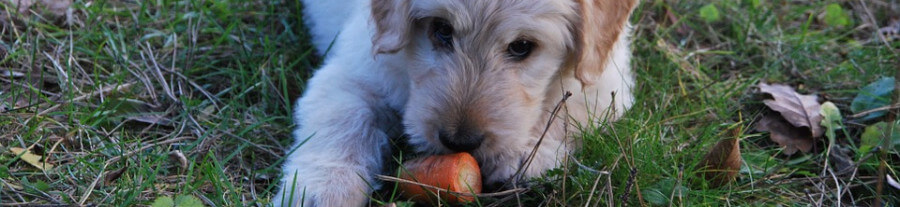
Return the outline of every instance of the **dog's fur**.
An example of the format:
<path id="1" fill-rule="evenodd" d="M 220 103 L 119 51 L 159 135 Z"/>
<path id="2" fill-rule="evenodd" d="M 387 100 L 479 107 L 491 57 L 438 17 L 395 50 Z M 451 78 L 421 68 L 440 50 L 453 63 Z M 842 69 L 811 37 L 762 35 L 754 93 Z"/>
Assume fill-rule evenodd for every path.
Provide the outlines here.
<path id="1" fill-rule="evenodd" d="M 633 80 L 629 65 L 630 59 L 628 18 L 638 0 L 500 0 L 478 1 L 452 0 L 362 0 L 339 1 L 305 0 L 305 17 L 317 50 L 327 56 L 323 67 L 309 80 L 307 90 L 297 103 L 295 118 L 298 127 L 294 133 L 298 148 L 287 157 L 281 189 L 274 199 L 275 206 L 363 206 L 379 182 L 373 176 L 386 172 L 385 165 L 391 158 L 390 138 L 406 134 L 409 144 L 421 154 L 440 154 L 453 152 L 446 143 L 464 139 L 484 140 L 471 152 L 480 165 L 485 186 L 501 187 L 508 180 L 516 181 L 541 175 L 544 171 L 558 166 L 579 144 L 571 135 L 581 126 L 595 125 L 616 119 L 634 103 L 631 91 Z M 443 19 L 453 28 L 451 45 L 437 43 L 431 28 L 438 19 Z M 533 41 L 535 46 L 526 59 L 513 59 L 507 51 L 510 43 L 518 40 Z M 551 118 L 551 112 L 567 91 L 573 93 L 557 116 Z M 539 142 L 536 155 L 522 176 L 514 176 Z M 550 118 L 555 120 L 543 139 L 539 141 Z"/>

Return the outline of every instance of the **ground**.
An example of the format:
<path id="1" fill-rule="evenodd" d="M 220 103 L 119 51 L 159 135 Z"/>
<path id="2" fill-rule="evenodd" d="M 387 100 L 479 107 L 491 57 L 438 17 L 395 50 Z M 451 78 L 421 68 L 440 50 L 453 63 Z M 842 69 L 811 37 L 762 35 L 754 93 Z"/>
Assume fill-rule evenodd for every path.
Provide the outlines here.
<path id="1" fill-rule="evenodd" d="M 138 1 L 42 0 L 37 2 L 13 0 L 0 2 L 0 168 L 0 206 L 39 205 L 149 205 L 169 196 L 176 203 L 191 199 L 207 206 L 266 206 L 276 190 L 282 160 L 291 143 L 291 103 L 301 95 L 305 81 L 321 61 L 312 50 L 300 14 L 303 6 L 295 1 L 230 0 Z M 900 203 L 900 190 L 885 184 L 885 174 L 897 178 L 900 159 L 895 149 L 864 153 L 857 150 L 864 127 L 878 121 L 890 121 L 890 115 L 867 121 L 852 118 L 851 102 L 865 85 L 900 71 L 899 43 L 875 35 L 900 17 L 900 5 L 894 1 L 798 1 L 776 0 L 715 1 L 657 1 L 643 1 L 634 16 L 634 69 L 637 75 L 636 104 L 619 122 L 603 127 L 591 127 L 578 137 L 585 145 L 567 166 L 550 172 L 521 194 L 482 199 L 474 205 L 576 206 L 593 205 L 766 206 L 776 204 L 795 206 L 874 205 L 878 194 L 885 203 Z M 832 101 L 845 117 L 834 142 L 819 139 L 811 151 L 787 156 L 766 132 L 756 131 L 753 125 L 770 112 L 757 85 L 761 82 L 786 84 L 805 94 L 817 94 L 819 102 Z M 726 138 L 738 138 L 743 160 L 736 178 L 718 186 L 700 176 L 698 164 L 713 145 Z M 832 144 L 848 151 L 853 174 L 835 174 L 828 158 Z M 372 206 L 399 201 L 389 187 L 373 196 Z"/>

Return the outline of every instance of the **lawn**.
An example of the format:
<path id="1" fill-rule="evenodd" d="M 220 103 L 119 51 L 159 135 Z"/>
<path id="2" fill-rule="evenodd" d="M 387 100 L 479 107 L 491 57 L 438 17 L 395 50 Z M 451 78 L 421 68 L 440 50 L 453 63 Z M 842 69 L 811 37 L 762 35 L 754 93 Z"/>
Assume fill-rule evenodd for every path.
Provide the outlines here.
<path id="1" fill-rule="evenodd" d="M 266 206 L 279 186 L 280 164 L 292 141 L 291 103 L 302 94 L 304 83 L 321 61 L 310 46 L 302 21 L 302 5 L 295 1 L 230 0 L 136 1 L 42 0 L 31 6 L 0 1 L 0 206 L 54 206 L 79 205 L 126 206 L 158 204 L 170 198 L 175 203 L 193 203 L 208 206 Z M 900 139 L 893 145 L 863 151 L 865 130 L 878 122 L 896 123 L 890 114 L 863 121 L 851 105 L 867 84 L 900 73 L 900 42 L 878 38 L 878 29 L 894 24 L 900 34 L 900 2 L 879 0 L 835 1 L 744 0 L 740 1 L 657 1 L 643 1 L 631 21 L 635 24 L 633 69 L 637 72 L 636 104 L 618 123 L 585 129 L 578 137 L 585 145 L 567 166 L 550 171 L 521 194 L 482 199 L 474 205 L 573 206 L 616 205 L 664 206 L 833 206 L 837 205 L 874 206 L 877 199 L 895 205 L 900 202 L 900 190 L 886 183 L 885 175 L 900 176 Z M 832 102 L 843 115 L 831 138 L 814 138 L 811 150 L 790 155 L 755 124 L 774 113 L 766 105 L 758 84 L 762 82 L 788 85 L 803 94 L 816 94 L 819 102 Z M 700 175 L 703 169 L 697 166 L 715 144 L 736 137 L 743 160 L 736 178 L 719 185 Z M 372 206 L 398 201 L 389 186 L 373 195 Z M 841 157 L 849 159 L 848 171 L 838 172 Z"/>

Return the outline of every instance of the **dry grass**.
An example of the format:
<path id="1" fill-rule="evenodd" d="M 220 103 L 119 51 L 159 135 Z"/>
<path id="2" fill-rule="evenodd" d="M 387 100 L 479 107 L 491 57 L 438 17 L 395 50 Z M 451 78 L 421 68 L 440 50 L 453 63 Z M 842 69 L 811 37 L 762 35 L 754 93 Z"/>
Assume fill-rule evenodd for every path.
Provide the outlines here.
<path id="1" fill-rule="evenodd" d="M 123 205 L 144 204 L 161 195 L 194 195 L 208 204 L 227 205 L 252 205 L 258 201 L 265 202 L 279 174 L 277 164 L 289 142 L 291 100 L 298 95 L 311 60 L 302 27 L 298 23 L 299 5 L 290 1 L 75 1 L 69 17 L 43 13 L 39 6 L 17 14 L 14 7 L 4 2 L 2 8 L 10 17 L 2 19 L 2 48 L 0 100 L 4 107 L 0 115 L 0 142 L 4 147 L 23 147 L 43 156 L 58 167 L 42 172 L 16 159 L 17 155 L 3 151 L 0 189 L 3 205 L 39 204 L 112 204 Z"/>

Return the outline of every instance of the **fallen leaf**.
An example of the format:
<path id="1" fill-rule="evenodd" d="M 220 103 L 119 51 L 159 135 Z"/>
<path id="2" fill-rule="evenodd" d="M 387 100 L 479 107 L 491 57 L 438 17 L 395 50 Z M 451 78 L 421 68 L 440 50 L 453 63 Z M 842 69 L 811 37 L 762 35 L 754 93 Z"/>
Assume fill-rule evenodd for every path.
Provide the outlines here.
<path id="1" fill-rule="evenodd" d="M 203 202 L 194 196 L 190 195 L 181 195 L 176 197 L 174 201 L 175 206 L 180 207 L 204 207 Z"/>
<path id="2" fill-rule="evenodd" d="M 820 124 L 823 117 L 820 113 L 821 108 L 821 104 L 818 103 L 816 95 L 801 95 L 788 86 L 776 84 L 770 85 L 760 82 L 759 87 L 763 93 L 771 94 L 774 99 L 764 100 L 764 103 L 770 108 L 781 113 L 784 119 L 794 126 L 801 127 L 808 127 L 813 137 L 821 137 L 824 131 Z"/>
<path id="3" fill-rule="evenodd" d="M 706 22 L 714 22 L 720 20 L 719 10 L 717 8 L 714 4 L 707 4 L 707 5 L 700 8 L 699 13 L 700 17 Z"/>
<path id="4" fill-rule="evenodd" d="M 842 117 L 839 110 L 836 105 L 831 102 L 825 102 L 821 107 L 820 114 L 822 114 L 823 118 L 820 124 L 825 128 L 825 135 L 829 140 L 830 143 L 833 143 L 836 136 L 834 131 L 842 128 Z"/>
<path id="5" fill-rule="evenodd" d="M 827 25 L 839 27 L 848 25 L 850 24 L 850 20 L 849 16 L 840 5 L 841 4 L 833 3 L 826 6 L 824 15 L 823 20 Z"/>
<path id="6" fill-rule="evenodd" d="M 182 169 L 187 169 L 188 167 L 188 162 L 184 154 L 179 150 L 175 150 L 169 153 L 170 159 L 174 159 L 174 160 L 178 161 L 179 167 Z"/>
<path id="7" fill-rule="evenodd" d="M 42 157 L 34 154 L 28 150 L 21 148 L 16 147 L 12 147 L 8 149 L 13 153 L 17 155 L 21 155 L 20 159 L 39 169 L 43 171 L 47 171 L 51 170 L 54 166 L 51 164 L 46 163 L 42 161 L 41 160 Z"/>
<path id="8" fill-rule="evenodd" d="M 167 196 L 162 196 L 164 197 L 158 197 L 149 205 L 152 207 L 173 207 L 175 206 L 175 202 L 174 201 L 171 197 Z"/>
<path id="9" fill-rule="evenodd" d="M 882 145 L 884 138 L 890 136 L 891 138 L 889 144 L 893 146 L 888 146 L 889 148 L 893 147 L 895 151 L 896 150 L 900 151 L 900 129 L 900 122 L 894 122 L 893 133 L 889 128 L 890 126 L 885 122 L 881 122 L 874 124 L 867 127 L 861 136 L 861 142 L 859 150 L 859 155 L 860 157 L 867 154 L 877 147 Z"/>
<path id="10" fill-rule="evenodd" d="M 116 180 L 120 178 L 127 168 L 120 168 L 120 169 L 113 171 L 107 172 L 104 176 L 104 182 L 105 184 L 109 184 Z"/>
<path id="11" fill-rule="evenodd" d="M 668 196 L 665 195 L 657 189 L 646 189 L 641 191 L 641 193 L 644 200 L 654 205 L 661 206 L 668 204 Z"/>
<path id="12" fill-rule="evenodd" d="M 741 167 L 742 161 L 739 143 L 739 139 L 741 131 L 740 127 L 731 131 L 732 136 L 728 138 L 720 140 L 704 157 L 704 158 L 698 165 L 701 170 L 698 172 L 705 178 L 710 181 L 711 186 L 716 187 L 724 185 L 734 180 Z"/>
<path id="13" fill-rule="evenodd" d="M 660 206 L 669 204 L 670 202 L 669 197 L 677 199 L 680 197 L 688 196 L 690 189 L 680 184 L 680 182 L 674 179 L 670 178 L 665 178 L 640 191 L 644 200 L 654 205 Z"/>
<path id="14" fill-rule="evenodd" d="M 851 112 L 859 114 L 870 110 L 886 106 L 890 103 L 891 97 L 893 93 L 895 84 L 895 79 L 892 77 L 886 77 L 878 80 L 863 87 L 851 103 L 850 108 Z M 883 116 L 888 112 L 885 110 L 883 111 L 877 111 L 862 115 L 861 115 L 860 121 L 869 121 Z"/>
<path id="15" fill-rule="evenodd" d="M 808 129 L 796 127 L 788 123 L 782 117 L 774 115 L 763 116 L 763 118 L 755 125 L 755 129 L 762 132 L 770 132 L 770 139 L 777 143 L 785 149 L 781 152 L 787 155 L 791 155 L 797 152 L 798 150 L 804 152 L 809 152 L 814 145 L 814 141 Z"/>
<path id="16" fill-rule="evenodd" d="M 832 165 L 830 166 L 835 170 L 835 174 L 840 175 L 852 172 L 854 164 L 849 155 L 849 150 L 842 148 L 837 144 L 835 131 L 840 129 L 843 127 L 842 122 L 842 117 L 838 108 L 831 102 L 826 102 L 822 104 L 820 113 L 823 115 L 823 119 L 820 124 L 825 128 L 825 135 L 828 139 L 829 147 L 828 155 Z"/>

